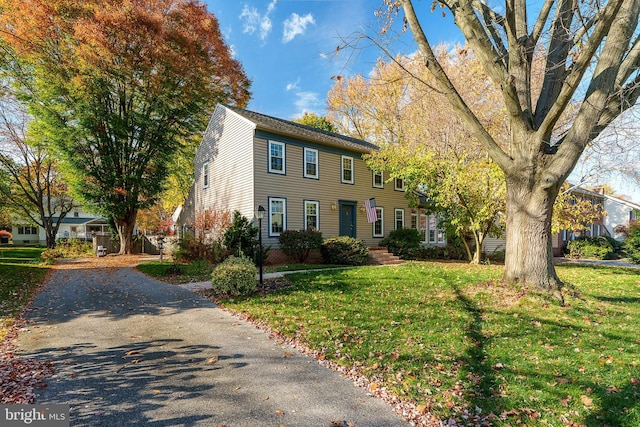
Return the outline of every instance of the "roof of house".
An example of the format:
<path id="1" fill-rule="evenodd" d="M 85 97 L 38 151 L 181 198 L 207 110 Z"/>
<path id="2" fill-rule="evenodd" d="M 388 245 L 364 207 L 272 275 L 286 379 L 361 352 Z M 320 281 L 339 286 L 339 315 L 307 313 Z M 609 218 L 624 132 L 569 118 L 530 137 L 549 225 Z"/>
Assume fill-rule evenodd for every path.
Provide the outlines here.
<path id="1" fill-rule="evenodd" d="M 89 218 L 85 217 L 72 217 L 66 216 L 62 219 L 61 224 L 66 224 L 79 225 L 91 223 L 95 223 L 106 224 L 107 222 L 105 218 L 99 217 L 93 217 Z"/>
<path id="2" fill-rule="evenodd" d="M 349 137 L 335 133 L 277 118 L 269 116 L 259 113 L 223 104 L 224 107 L 236 113 L 255 124 L 258 129 L 300 138 L 332 146 L 350 149 L 362 153 L 368 153 L 379 148 L 375 145 L 363 140 Z"/>
<path id="3" fill-rule="evenodd" d="M 614 202 L 626 205 L 627 206 L 632 209 L 636 210 L 640 210 L 640 204 L 623 199 L 616 197 L 608 195 L 604 195 L 605 198 Z"/>

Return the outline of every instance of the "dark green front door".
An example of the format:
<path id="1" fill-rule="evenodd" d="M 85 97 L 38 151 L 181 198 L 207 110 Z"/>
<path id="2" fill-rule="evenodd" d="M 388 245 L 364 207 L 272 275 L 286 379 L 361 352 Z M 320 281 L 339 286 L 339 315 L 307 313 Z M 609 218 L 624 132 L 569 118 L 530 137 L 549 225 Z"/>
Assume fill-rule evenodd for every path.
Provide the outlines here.
<path id="1" fill-rule="evenodd" d="M 340 215 L 339 220 L 340 222 L 339 227 L 341 236 L 345 236 L 356 237 L 356 202 L 340 201 L 339 204 Z"/>

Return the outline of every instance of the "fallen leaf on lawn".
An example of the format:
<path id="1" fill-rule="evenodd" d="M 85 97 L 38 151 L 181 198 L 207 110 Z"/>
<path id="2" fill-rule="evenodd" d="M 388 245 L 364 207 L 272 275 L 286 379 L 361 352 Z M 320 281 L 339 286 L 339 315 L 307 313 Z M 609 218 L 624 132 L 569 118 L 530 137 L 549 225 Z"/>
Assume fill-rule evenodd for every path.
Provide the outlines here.
<path id="1" fill-rule="evenodd" d="M 372 383 L 369 388 L 372 391 L 376 390 L 380 388 L 379 384 L 375 383 Z"/>
<path id="2" fill-rule="evenodd" d="M 593 405 L 593 400 L 587 396 L 586 395 L 582 395 L 581 397 L 581 401 L 585 406 L 589 407 Z"/>
<path id="3" fill-rule="evenodd" d="M 636 378 L 631 378 L 630 381 L 633 385 L 638 385 L 640 384 L 640 380 L 634 379 Z"/>
<path id="4" fill-rule="evenodd" d="M 424 415 L 427 411 L 427 406 L 425 405 L 419 405 L 416 407 L 416 411 L 421 415 Z"/>
<path id="5" fill-rule="evenodd" d="M 572 397 L 568 395 L 565 399 L 560 399 L 561 404 L 565 407 L 569 406 L 568 405 L 568 402 L 572 400 Z"/>

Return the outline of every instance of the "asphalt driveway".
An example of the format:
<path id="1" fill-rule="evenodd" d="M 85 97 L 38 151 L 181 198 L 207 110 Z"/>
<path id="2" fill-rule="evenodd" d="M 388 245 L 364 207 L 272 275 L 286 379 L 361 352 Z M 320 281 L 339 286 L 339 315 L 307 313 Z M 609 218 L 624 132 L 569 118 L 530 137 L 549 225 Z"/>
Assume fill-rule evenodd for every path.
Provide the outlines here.
<path id="1" fill-rule="evenodd" d="M 28 318 L 29 323 L 16 340 L 18 355 L 54 361 L 57 375 L 48 379 L 49 386 L 38 393 L 37 404 L 62 403 L 71 405 L 71 426 L 124 426 L 133 425 L 156 426 L 273 426 L 302 427 L 346 425 L 357 426 L 407 426 L 388 404 L 367 394 L 366 390 L 354 386 L 352 382 L 291 348 L 268 338 L 265 333 L 221 310 L 212 303 L 185 289 L 154 280 L 129 267 L 98 268 L 83 264 L 54 269 L 41 293 L 37 295 Z"/>

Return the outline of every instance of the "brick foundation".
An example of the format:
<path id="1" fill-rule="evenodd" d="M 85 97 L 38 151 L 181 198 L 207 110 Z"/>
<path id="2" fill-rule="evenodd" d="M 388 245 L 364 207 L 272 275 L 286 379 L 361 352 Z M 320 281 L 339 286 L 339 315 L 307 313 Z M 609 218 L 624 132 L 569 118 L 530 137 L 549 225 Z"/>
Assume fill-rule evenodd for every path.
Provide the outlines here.
<path id="1" fill-rule="evenodd" d="M 265 261 L 265 265 L 273 266 L 276 265 L 281 265 L 295 263 L 293 259 L 287 255 L 280 249 L 273 249 L 273 248 L 269 250 L 267 259 Z M 321 255 L 319 251 L 311 251 L 310 255 L 305 262 L 307 264 L 322 264 L 322 259 Z"/>

